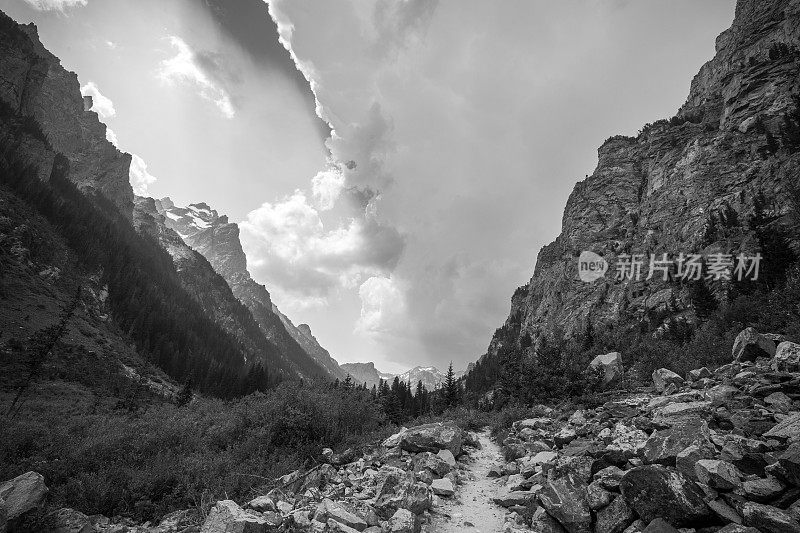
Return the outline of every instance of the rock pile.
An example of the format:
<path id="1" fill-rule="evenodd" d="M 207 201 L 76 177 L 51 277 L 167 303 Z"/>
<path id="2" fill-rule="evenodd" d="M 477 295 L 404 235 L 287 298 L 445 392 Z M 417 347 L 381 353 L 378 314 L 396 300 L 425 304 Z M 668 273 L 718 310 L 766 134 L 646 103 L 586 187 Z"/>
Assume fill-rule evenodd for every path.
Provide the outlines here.
<path id="1" fill-rule="evenodd" d="M 193 524 L 185 510 L 170 514 L 157 526 L 113 522 L 105 517 L 89 517 L 71 509 L 63 509 L 48 517 L 49 531 L 67 533 L 258 533 L 277 531 L 310 532 L 417 533 L 430 519 L 430 511 L 438 505 L 439 499 L 451 497 L 459 481 L 459 470 L 464 467 L 457 459 L 480 444 L 475 436 L 450 423 L 436 423 L 405 429 L 364 453 L 349 450 L 341 454 L 323 453 L 328 462 L 306 472 L 295 471 L 277 480 L 278 487 L 241 505 L 231 500 L 216 501 L 202 525 Z M 0 486 L 0 533 L 5 533 L 5 515 L 11 520 L 41 505 L 47 490 L 40 475 L 31 472 Z"/>
<path id="2" fill-rule="evenodd" d="M 664 368 L 653 373 L 653 386 L 647 391 L 619 396 L 597 408 L 568 412 L 543 410 L 543 416 L 516 422 L 503 444 L 507 462 L 498 469 L 506 484 L 494 500 L 508 509 L 506 530 L 548 533 L 714 533 L 800 533 L 800 360 L 800 346 L 775 335 L 761 334 L 750 328 L 741 333 L 733 348 L 733 362 L 713 371 L 702 367 L 682 377 Z"/>

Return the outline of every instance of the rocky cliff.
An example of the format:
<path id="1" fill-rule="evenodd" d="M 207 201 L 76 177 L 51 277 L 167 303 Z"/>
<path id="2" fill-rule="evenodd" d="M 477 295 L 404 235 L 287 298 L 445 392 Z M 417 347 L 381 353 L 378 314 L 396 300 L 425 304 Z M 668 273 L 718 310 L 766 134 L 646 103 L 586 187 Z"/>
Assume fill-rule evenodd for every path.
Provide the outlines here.
<path id="1" fill-rule="evenodd" d="M 564 210 L 561 235 L 539 252 L 532 280 L 513 294 L 510 316 L 491 341 L 487 354 L 496 354 L 504 346 L 515 345 L 517 349 L 533 350 L 542 339 L 558 335 L 577 336 L 591 327 L 610 324 L 626 326 L 645 316 L 659 316 L 661 320 L 696 321 L 688 286 L 675 276 L 679 254 L 753 254 L 761 252 L 751 224 L 746 223 L 759 210 L 765 231 L 782 230 L 789 212 L 789 191 L 796 186 L 800 164 L 800 0 L 739 0 L 733 26 L 717 38 L 715 55 L 692 81 L 689 98 L 673 118 L 646 125 L 636 137 L 611 137 L 599 148 L 597 169 L 586 179 L 576 184 Z M 590 283 L 579 280 L 578 259 L 583 250 L 599 254 L 610 265 L 605 275 Z M 615 279 L 623 258 L 640 254 L 643 258 L 642 279 Z M 659 273 L 646 281 L 651 254 L 660 259 L 664 253 L 669 254 L 671 276 L 665 281 Z M 724 298 L 726 279 L 709 287 L 717 299 Z M 766 257 L 761 273 L 768 275 L 770 266 Z"/>
<path id="2" fill-rule="evenodd" d="M 54 153 L 62 153 L 70 162 L 69 179 L 81 189 L 100 192 L 115 203 L 122 213 L 130 219 L 133 207 L 133 194 L 129 179 L 130 155 L 120 152 L 106 138 L 106 126 L 100 122 L 96 113 L 85 109 L 77 75 L 63 68 L 58 58 L 44 48 L 39 39 L 37 29 L 33 24 L 19 25 L 0 11 L 0 99 L 19 115 L 31 117 L 37 123 L 53 150 L 29 150 L 29 162 L 38 167 L 42 178 L 49 176 L 53 165 Z"/>
<path id="3" fill-rule="evenodd" d="M 346 374 L 340 369 L 338 364 L 316 340 L 307 325 L 296 326 L 274 305 L 265 286 L 254 281 L 247 269 L 247 258 L 242 248 L 237 224 L 229 222 L 227 216 L 219 214 L 205 203 L 192 204 L 184 208 L 176 206 L 169 198 L 154 201 L 154 206 L 166 226 L 175 232 L 183 242 L 208 260 L 213 267 L 227 282 L 235 297 L 248 308 L 266 337 L 285 353 L 296 353 L 299 349 L 321 366 L 330 377 L 343 379 Z"/>

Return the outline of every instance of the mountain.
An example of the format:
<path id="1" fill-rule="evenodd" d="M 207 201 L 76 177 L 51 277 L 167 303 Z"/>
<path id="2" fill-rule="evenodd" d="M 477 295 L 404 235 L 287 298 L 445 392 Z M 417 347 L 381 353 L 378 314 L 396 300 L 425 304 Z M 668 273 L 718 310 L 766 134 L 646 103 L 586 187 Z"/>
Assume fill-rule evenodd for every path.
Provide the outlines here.
<path id="1" fill-rule="evenodd" d="M 390 383 L 397 377 L 401 381 L 405 383 L 411 383 L 413 389 L 420 380 L 428 391 L 433 391 L 445 380 L 446 374 L 441 372 L 435 367 L 425 367 L 419 366 L 400 374 L 396 374 L 381 372 L 376 369 L 373 362 L 366 363 L 346 363 L 341 365 L 341 369 L 352 377 L 355 383 L 360 384 L 367 383 L 368 388 L 378 384 L 381 379 Z M 459 378 L 464 375 L 464 372 L 455 372 L 455 377 Z"/>
<path id="2" fill-rule="evenodd" d="M 58 352 L 65 355 L 48 361 L 54 375 L 63 375 L 97 391 L 100 396 L 117 395 L 126 388 L 144 383 L 156 394 L 174 394 L 176 383 L 189 382 L 201 392 L 226 397 L 262 390 L 282 380 L 326 374 L 287 333 L 286 344 L 271 341 L 263 332 L 250 311 L 235 298 L 228 285 L 202 256 L 192 251 L 164 222 L 150 199 L 134 198 L 129 179 L 131 155 L 122 153 L 106 139 L 106 127 L 81 95 L 77 75 L 62 68 L 59 60 L 41 45 L 34 25 L 20 25 L 0 12 L 0 195 L 3 201 L 2 237 L 11 247 L 2 254 L 3 289 L 0 294 L 4 331 L 11 332 L 12 355 L 3 359 L 3 374 L 11 383 L 24 382 L 26 352 L 47 339 L 63 315 L 69 317 Z"/>
<path id="3" fill-rule="evenodd" d="M 179 208 L 168 197 L 154 201 L 155 208 L 166 226 L 175 232 L 183 242 L 208 260 L 214 270 L 224 278 L 236 298 L 248 308 L 266 337 L 291 359 L 302 360 L 310 358 L 325 371 L 328 377 L 343 379 L 346 374 L 340 369 L 338 364 L 313 336 L 309 326 L 304 324 L 296 327 L 274 304 L 266 287 L 254 281 L 247 269 L 247 258 L 242 248 L 238 225 L 229 221 L 227 216 L 219 214 L 206 203 L 198 203 Z"/>
<path id="4" fill-rule="evenodd" d="M 704 319 L 705 312 L 749 290 L 735 280 L 702 279 L 689 282 L 676 276 L 679 253 L 702 255 L 708 268 L 714 253 L 763 257 L 759 286 L 767 291 L 775 287 L 791 255 L 797 252 L 797 234 L 792 228 L 800 153 L 800 3 L 796 0 L 738 0 L 733 25 L 716 39 L 716 54 L 693 79 L 688 98 L 673 118 L 646 125 L 636 137 L 612 136 L 598 150 L 598 165 L 592 175 L 575 185 L 564 210 L 560 235 L 539 252 L 532 278 L 512 295 L 510 316 L 495 333 L 481 362 L 512 354 L 531 355 L 544 345 L 570 338 L 590 346 L 601 334 L 618 338 L 640 327 L 657 336 L 682 324 L 692 328 Z M 672 276 L 665 281 L 658 270 L 651 280 L 615 279 L 635 255 L 642 254 L 644 275 L 648 273 L 650 256 L 661 257 L 667 252 Z M 583 251 L 599 254 L 609 267 L 605 275 L 592 282 L 581 281 L 577 267 Z"/>

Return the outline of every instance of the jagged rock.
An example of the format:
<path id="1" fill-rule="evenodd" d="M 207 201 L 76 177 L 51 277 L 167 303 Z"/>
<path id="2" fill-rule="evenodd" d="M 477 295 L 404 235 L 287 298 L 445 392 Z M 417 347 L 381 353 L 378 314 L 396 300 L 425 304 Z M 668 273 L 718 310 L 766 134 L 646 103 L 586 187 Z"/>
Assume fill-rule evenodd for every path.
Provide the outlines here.
<path id="1" fill-rule="evenodd" d="M 739 524 L 731 523 L 718 530 L 716 533 L 761 533 L 757 528 L 745 526 Z"/>
<path id="2" fill-rule="evenodd" d="M 450 479 L 444 478 L 442 479 L 435 479 L 431 484 L 431 488 L 436 495 L 439 496 L 450 497 L 456 492 Z"/>
<path id="3" fill-rule="evenodd" d="M 800 371 L 800 345 L 789 341 L 783 341 L 777 346 L 772 363 L 773 368 L 777 370 L 791 371 L 795 372 Z"/>
<path id="4" fill-rule="evenodd" d="M 776 438 L 787 439 L 795 436 L 800 435 L 800 411 L 792 414 L 774 426 L 762 436 L 768 438 Z"/>
<path id="5" fill-rule="evenodd" d="M 345 524 L 338 522 L 331 518 L 327 520 L 325 524 L 327 527 L 323 530 L 327 533 L 358 533 L 358 530 L 350 527 Z"/>
<path id="6" fill-rule="evenodd" d="M 589 367 L 601 371 L 603 375 L 603 384 L 609 384 L 618 381 L 624 374 L 624 368 L 622 362 L 622 355 L 618 352 L 613 352 L 605 354 L 598 355 L 590 362 Z"/>
<path id="7" fill-rule="evenodd" d="M 760 357 L 772 358 L 775 354 L 776 350 L 776 345 L 774 340 L 765 335 L 758 333 L 753 327 L 748 327 L 740 332 L 735 339 L 732 350 L 733 360 L 739 362 L 754 361 Z"/>
<path id="8" fill-rule="evenodd" d="M 712 403 L 709 401 L 694 401 L 690 402 L 675 402 L 655 410 L 653 418 L 653 422 L 660 426 L 674 426 L 682 424 L 692 423 L 699 419 L 706 419 L 711 417 L 711 409 Z"/>
<path id="9" fill-rule="evenodd" d="M 618 467 L 612 465 L 601 470 L 594 474 L 593 479 L 606 489 L 612 491 L 618 491 L 619 487 L 619 483 L 624 473 L 624 471 Z"/>
<path id="10" fill-rule="evenodd" d="M 559 521 L 564 528 L 570 533 L 589 533 L 591 521 L 590 509 L 586 497 L 586 485 L 572 475 L 564 475 L 556 479 L 549 479 L 538 495 L 539 501 L 548 513 Z"/>
<path id="11" fill-rule="evenodd" d="M 639 516 L 648 523 L 659 516 L 677 527 L 706 521 L 712 513 L 704 501 L 704 493 L 695 483 L 678 472 L 660 465 L 648 465 L 633 468 L 625 473 L 620 482 L 620 488 L 627 504 L 636 511 Z"/>
<path id="12" fill-rule="evenodd" d="M 698 480 L 702 483 L 716 489 L 725 490 L 731 490 L 741 485 L 740 474 L 736 468 L 731 464 L 720 460 L 700 459 L 695 466 L 695 470 Z"/>
<path id="13" fill-rule="evenodd" d="M 566 531 L 560 523 L 546 512 L 543 507 L 538 507 L 534 513 L 531 522 L 531 528 L 538 533 L 566 533 Z"/>
<path id="14" fill-rule="evenodd" d="M 618 496 L 607 506 L 597 513 L 597 520 L 594 529 L 595 533 L 621 533 L 635 518 L 634 512 L 627 504 L 623 497 Z"/>
<path id="15" fill-rule="evenodd" d="M 343 524 L 358 531 L 363 531 L 367 526 L 366 521 L 346 509 L 340 504 L 328 499 L 324 499 L 317 507 L 314 517 L 314 521 L 326 523 L 330 520 Z"/>
<path id="16" fill-rule="evenodd" d="M 741 510 L 744 524 L 758 529 L 766 533 L 800 533 L 800 524 L 788 513 L 778 508 L 762 504 L 750 502 L 746 502 L 742 506 Z"/>
<path id="17" fill-rule="evenodd" d="M 528 504 L 536 499 L 536 493 L 529 491 L 510 491 L 504 488 L 499 490 L 497 494 L 493 498 L 494 503 L 503 507 L 524 506 Z"/>
<path id="18" fill-rule="evenodd" d="M 737 511 L 721 499 L 709 499 L 706 503 L 713 512 L 724 522 L 730 522 L 740 524 L 742 523 L 742 518 Z"/>
<path id="19" fill-rule="evenodd" d="M 434 473 L 437 477 L 441 478 L 452 470 L 452 466 L 446 461 L 437 455 L 430 452 L 424 452 L 416 455 L 413 459 L 413 468 L 415 472 L 427 469 Z M 449 453 L 449 450 L 445 450 Z"/>
<path id="20" fill-rule="evenodd" d="M 531 429 L 542 429 L 546 428 L 552 424 L 552 420 L 549 418 L 545 418 L 541 417 L 537 418 L 526 419 L 514 422 L 512 426 L 515 431 L 519 431 L 526 428 Z"/>
<path id="21" fill-rule="evenodd" d="M 420 529 L 420 526 L 418 518 L 414 513 L 406 509 L 398 509 L 389 521 L 389 531 L 392 533 L 418 533 Z"/>
<path id="22" fill-rule="evenodd" d="M 268 531 L 271 527 L 263 517 L 253 511 L 245 511 L 234 502 L 230 500 L 223 500 L 217 502 L 212 508 L 202 526 L 201 533 L 263 533 Z"/>
<path id="23" fill-rule="evenodd" d="M 273 512 L 277 510 L 275 503 L 271 497 L 263 495 L 255 498 L 249 501 L 245 506 L 247 508 L 252 509 L 259 512 L 269 511 L 273 511 Z"/>
<path id="24" fill-rule="evenodd" d="M 782 453 L 778 459 L 777 466 L 777 470 L 784 481 L 795 486 L 800 487 L 800 441 L 792 445 Z"/>
<path id="25" fill-rule="evenodd" d="M 708 449 L 712 448 L 709 429 L 707 423 L 702 420 L 692 420 L 682 424 L 678 424 L 668 429 L 655 432 L 647 440 L 642 451 L 642 456 L 646 464 L 657 463 L 667 465 L 674 465 L 679 454 L 693 444 L 699 448 Z"/>
<path id="26" fill-rule="evenodd" d="M 442 423 L 435 423 L 415 427 L 408 430 L 400 437 L 400 447 L 406 451 L 415 452 L 437 452 L 443 449 L 447 449 L 457 457 L 461 452 L 461 448 L 464 438 L 464 431 L 456 426 Z"/>
<path id="27" fill-rule="evenodd" d="M 679 531 L 668 522 L 662 518 L 656 518 L 649 523 L 645 529 L 643 533 L 679 533 Z"/>
<path id="28" fill-rule="evenodd" d="M 697 381 L 701 379 L 710 378 L 713 376 L 712 372 L 706 367 L 701 367 L 703 368 L 690 370 L 687 374 L 687 379 L 690 381 Z"/>
<path id="29" fill-rule="evenodd" d="M 0 500 L 4 500 L 7 517 L 8 522 L 14 520 L 26 513 L 42 505 L 48 490 L 44 482 L 44 477 L 40 474 L 36 472 L 30 471 L 0 484 Z"/>
<path id="30" fill-rule="evenodd" d="M 753 480 L 747 480 L 742 483 L 742 494 L 748 499 L 760 503 L 765 503 L 773 500 L 779 496 L 785 490 L 785 486 L 779 481 L 772 477 L 767 478 L 761 478 Z"/>
<path id="31" fill-rule="evenodd" d="M 49 515 L 47 519 L 48 525 L 48 533 L 94 533 L 95 528 L 90 518 L 86 515 L 80 512 L 70 508 L 62 508 Z"/>
<path id="32" fill-rule="evenodd" d="M 440 450 L 437 454 L 438 457 L 450 466 L 451 470 L 456 467 L 456 460 L 454 454 L 449 450 Z"/>
<path id="33" fill-rule="evenodd" d="M 610 504 L 614 497 L 614 495 L 603 487 L 599 482 L 596 481 L 589 484 L 587 488 L 587 495 L 586 497 L 588 505 L 591 510 L 596 511 Z"/>
<path id="34" fill-rule="evenodd" d="M 684 383 L 684 379 L 676 373 L 665 368 L 661 368 L 654 371 L 652 375 L 652 378 L 656 392 L 663 393 L 669 385 L 675 385 L 679 386 Z"/>
<path id="35" fill-rule="evenodd" d="M 675 462 L 676 469 L 688 478 L 693 480 L 697 480 L 695 468 L 696 463 L 700 460 L 710 458 L 715 455 L 715 450 L 710 447 L 703 447 L 696 445 L 691 445 L 677 454 Z"/>
<path id="36" fill-rule="evenodd" d="M 770 394 L 764 398 L 764 402 L 768 405 L 772 406 L 785 411 L 789 409 L 792 405 L 792 399 L 782 392 L 775 392 Z"/>
<path id="37" fill-rule="evenodd" d="M 424 483 L 419 482 L 413 483 L 404 481 L 393 487 L 390 491 L 381 491 L 380 495 L 377 499 L 374 507 L 377 513 L 381 516 L 387 518 L 392 516 L 397 509 L 404 508 L 409 510 L 415 514 L 419 514 L 431 507 L 432 503 L 432 493 L 428 486 Z"/>

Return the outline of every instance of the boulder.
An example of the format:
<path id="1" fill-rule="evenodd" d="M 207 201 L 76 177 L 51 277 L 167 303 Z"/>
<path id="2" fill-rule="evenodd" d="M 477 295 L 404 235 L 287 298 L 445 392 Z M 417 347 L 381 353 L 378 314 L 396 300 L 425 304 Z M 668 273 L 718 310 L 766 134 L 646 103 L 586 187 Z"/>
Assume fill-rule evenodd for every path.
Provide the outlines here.
<path id="1" fill-rule="evenodd" d="M 587 502 L 591 510 L 596 511 L 609 505 L 614 498 L 614 494 L 613 494 L 602 486 L 597 480 L 588 485 L 587 489 Z"/>
<path id="2" fill-rule="evenodd" d="M 654 464 L 675 465 L 677 456 L 689 446 L 695 445 L 702 449 L 711 450 L 713 446 L 710 439 L 710 433 L 707 423 L 699 418 L 683 423 L 679 423 L 668 429 L 654 432 L 645 443 L 641 454 L 646 464 Z"/>
<path id="3" fill-rule="evenodd" d="M 273 512 L 277 510 L 276 505 L 273 499 L 268 496 L 263 495 L 252 499 L 244 507 L 260 512 L 269 511 Z"/>
<path id="4" fill-rule="evenodd" d="M 432 507 L 432 493 L 427 484 L 420 482 L 413 483 L 405 480 L 391 488 L 391 490 L 382 490 L 377 499 L 374 506 L 377 513 L 384 518 L 387 519 L 393 515 L 397 510 L 402 508 L 407 509 L 415 514 L 419 514 Z"/>
<path id="5" fill-rule="evenodd" d="M 493 498 L 494 503 L 503 507 L 525 506 L 532 502 L 536 499 L 536 493 L 529 491 L 510 491 L 504 488 L 499 490 L 497 494 Z"/>
<path id="6" fill-rule="evenodd" d="M 549 479 L 538 495 L 539 501 L 548 513 L 552 516 L 570 533 L 589 533 L 591 522 L 591 514 L 587 498 L 587 486 L 574 477 L 567 474 L 556 479 Z"/>
<path id="7" fill-rule="evenodd" d="M 455 491 L 452 483 L 450 479 L 444 478 L 442 479 L 437 479 L 433 480 L 431 484 L 431 488 L 437 496 L 449 497 L 453 495 Z"/>
<path id="8" fill-rule="evenodd" d="M 692 525 L 707 520 L 713 515 L 704 500 L 705 495 L 698 485 L 678 472 L 660 465 L 646 465 L 632 468 L 625 473 L 620 482 L 620 489 L 627 504 L 647 523 L 660 517 L 677 527 Z"/>
<path id="9" fill-rule="evenodd" d="M 94 533 L 95 529 L 90 518 L 86 515 L 80 512 L 70 508 L 62 508 L 48 516 L 48 533 Z"/>
<path id="10" fill-rule="evenodd" d="M 628 506 L 623 497 L 618 496 L 607 506 L 597 513 L 597 520 L 594 529 L 595 533 L 622 533 L 633 521 L 635 517 L 633 510 Z"/>
<path id="11" fill-rule="evenodd" d="M 687 374 L 687 381 L 697 381 L 701 379 L 710 378 L 713 376 L 712 372 L 706 367 L 701 367 L 703 368 L 690 370 Z"/>
<path id="12" fill-rule="evenodd" d="M 673 385 L 679 386 L 684 383 L 684 379 L 676 373 L 665 368 L 661 368 L 654 371 L 652 375 L 652 378 L 656 392 L 663 393 L 669 385 Z"/>
<path id="13" fill-rule="evenodd" d="M 800 524 L 787 512 L 772 506 L 750 502 L 746 502 L 741 507 L 744 525 L 756 528 L 766 533 L 800 533 Z"/>
<path id="14" fill-rule="evenodd" d="M 716 455 L 715 451 L 712 447 L 700 446 L 695 444 L 689 446 L 676 455 L 675 463 L 676 469 L 688 478 L 693 480 L 697 480 L 695 466 L 699 460 L 713 457 Z"/>
<path id="15" fill-rule="evenodd" d="M 603 383 L 607 385 L 620 380 L 624 374 L 624 368 L 622 362 L 622 355 L 618 352 L 613 352 L 596 356 L 589 364 L 589 368 L 596 370 L 601 371 L 603 376 Z"/>
<path id="16" fill-rule="evenodd" d="M 712 405 L 712 401 L 692 401 L 688 402 L 681 402 L 671 403 L 655 410 L 653 418 L 653 422 L 659 426 L 675 426 L 681 424 L 696 423 L 698 420 L 711 418 L 712 413 L 711 409 Z"/>
<path id="17" fill-rule="evenodd" d="M 442 477 L 451 471 L 452 469 L 451 465 L 446 461 L 437 455 L 430 452 L 424 452 L 416 455 L 413 460 L 413 470 L 416 472 L 427 469 L 434 473 L 436 477 Z M 446 451 L 450 454 L 449 450 Z"/>
<path id="18" fill-rule="evenodd" d="M 406 509 L 398 509 L 395 513 L 389 520 L 389 531 L 392 533 L 418 533 L 420 530 L 420 524 L 417 515 Z"/>
<path id="19" fill-rule="evenodd" d="M 6 512 L 8 521 L 15 520 L 24 514 L 42 505 L 48 490 L 44 482 L 44 477 L 40 474 L 36 472 L 30 471 L 0 484 L 0 499 L 5 501 L 4 505 Z"/>
<path id="20" fill-rule="evenodd" d="M 731 490 L 741 485 L 740 474 L 736 467 L 726 461 L 710 459 L 700 459 L 695 466 L 695 472 L 699 481 L 704 484 L 712 488 L 723 490 Z"/>
<path id="21" fill-rule="evenodd" d="M 749 500 L 761 503 L 765 503 L 773 500 L 782 494 L 785 489 L 784 484 L 772 477 L 767 478 L 760 478 L 752 480 L 747 480 L 742 483 L 742 494 Z"/>
<path id="22" fill-rule="evenodd" d="M 784 341 L 779 344 L 776 349 L 772 364 L 773 369 L 778 370 L 794 372 L 800 371 L 800 345 L 789 341 Z"/>
<path id="23" fill-rule="evenodd" d="M 795 436 L 800 435 L 800 412 L 797 412 L 790 415 L 763 434 L 763 438 L 774 438 L 787 439 Z"/>
<path id="24" fill-rule="evenodd" d="M 314 521 L 326 523 L 330 520 L 343 524 L 358 531 L 363 531 L 367 526 L 366 521 L 349 511 L 341 504 L 326 498 L 318 505 L 314 517 Z"/>
<path id="25" fill-rule="evenodd" d="M 451 470 L 456 467 L 456 460 L 454 454 L 450 450 L 444 449 L 446 450 L 440 450 L 437 454 L 438 457 L 450 466 Z"/>
<path id="26" fill-rule="evenodd" d="M 732 356 L 734 361 L 741 362 L 754 361 L 760 357 L 772 358 L 776 352 L 776 344 L 769 336 L 758 333 L 754 328 L 748 327 L 740 332 L 735 339 L 732 350 Z"/>
<path id="27" fill-rule="evenodd" d="M 800 487 L 800 441 L 791 445 L 779 456 L 776 470 L 784 481 L 795 486 Z"/>
<path id="28" fill-rule="evenodd" d="M 677 529 L 668 522 L 661 518 L 657 518 L 652 520 L 645 529 L 643 533 L 680 533 Z"/>
<path id="29" fill-rule="evenodd" d="M 734 523 L 731 523 L 716 531 L 716 533 L 761 533 L 757 528 L 751 527 L 746 526 Z"/>
<path id="30" fill-rule="evenodd" d="M 566 531 L 560 523 L 546 512 L 543 507 L 537 507 L 533 515 L 531 522 L 531 528 L 538 533 L 566 533 Z"/>
<path id="31" fill-rule="evenodd" d="M 443 423 L 433 423 L 414 427 L 403 433 L 400 439 L 400 445 L 401 449 L 415 453 L 424 452 L 431 452 L 435 453 L 443 449 L 447 449 L 456 457 L 461 454 L 461 449 L 464 438 L 464 431 L 458 427 L 454 425 Z"/>
<path id="32" fill-rule="evenodd" d="M 262 533 L 266 532 L 271 528 L 266 519 L 253 511 L 245 511 L 234 502 L 230 500 L 223 500 L 217 502 L 212 508 L 202 526 L 201 533 Z"/>

